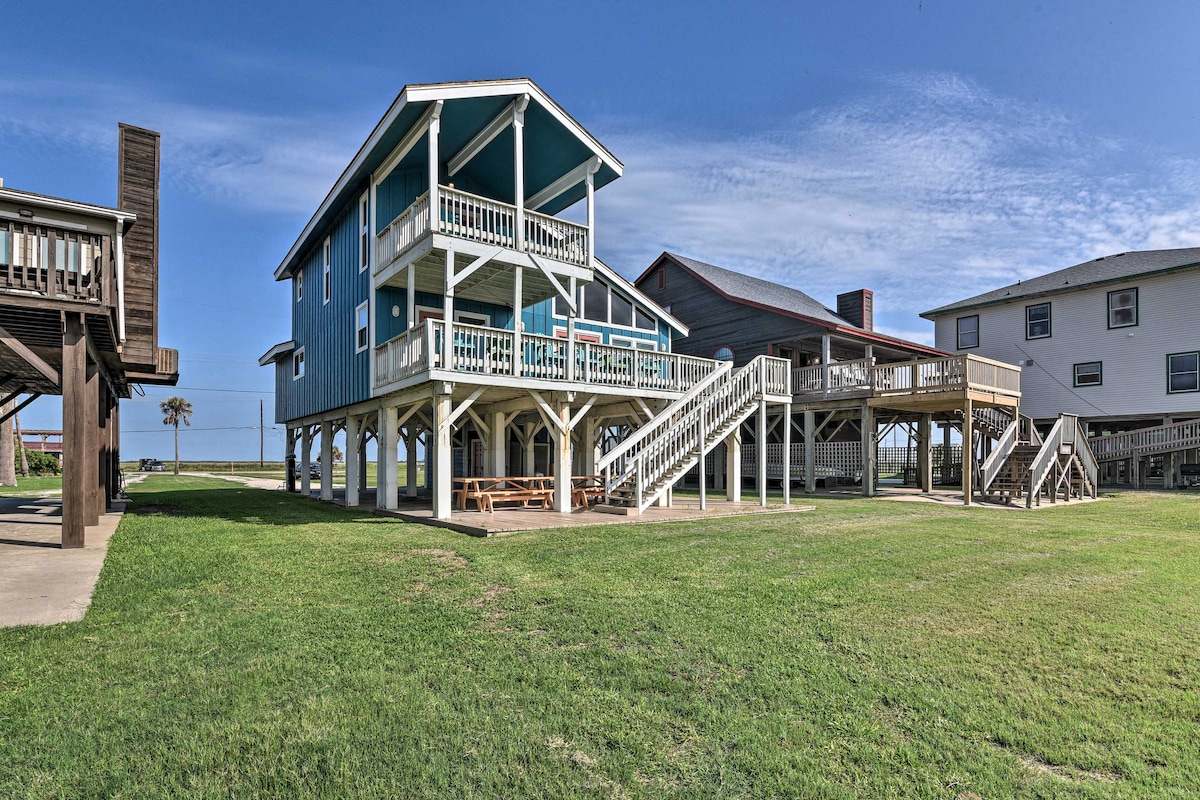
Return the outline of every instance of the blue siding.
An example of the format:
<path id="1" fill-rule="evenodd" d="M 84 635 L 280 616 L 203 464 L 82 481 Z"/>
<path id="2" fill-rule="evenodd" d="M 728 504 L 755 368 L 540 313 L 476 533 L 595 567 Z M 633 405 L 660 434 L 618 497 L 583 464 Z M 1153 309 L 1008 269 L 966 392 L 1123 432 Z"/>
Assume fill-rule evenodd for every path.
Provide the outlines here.
<path id="1" fill-rule="evenodd" d="M 296 303 L 294 285 L 291 297 L 293 304 L 292 337 L 298 349 L 303 347 L 305 352 L 305 377 L 292 381 L 290 361 L 278 369 L 277 392 L 285 395 L 283 421 L 323 412 L 370 399 L 370 349 L 360 353 L 355 352 L 355 308 L 367 299 L 369 291 L 369 271 L 359 272 L 359 212 L 356 200 L 342 211 L 326 234 L 331 238 L 331 295 L 329 304 L 323 303 L 323 235 L 314 250 L 303 259 L 304 297 Z"/>
<path id="2" fill-rule="evenodd" d="M 409 327 L 407 323 L 407 290 L 403 287 L 387 287 L 378 288 L 376 295 L 377 318 L 375 343 L 380 344 L 404 332 Z M 513 315 L 510 307 L 456 298 L 454 304 L 455 311 L 487 315 L 491 320 L 491 326 L 504 329 L 513 329 Z M 444 309 L 444 297 L 440 295 L 423 292 L 417 292 L 415 296 L 416 305 L 420 307 Z M 393 306 L 398 308 L 398 315 L 394 316 L 392 312 Z"/>

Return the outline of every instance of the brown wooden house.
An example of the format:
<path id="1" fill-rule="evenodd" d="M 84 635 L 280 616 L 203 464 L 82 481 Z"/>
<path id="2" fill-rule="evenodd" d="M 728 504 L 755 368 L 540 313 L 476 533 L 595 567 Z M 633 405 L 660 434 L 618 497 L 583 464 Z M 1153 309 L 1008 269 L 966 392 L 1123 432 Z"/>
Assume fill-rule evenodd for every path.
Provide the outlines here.
<path id="1" fill-rule="evenodd" d="M 178 352 L 158 344 L 158 235 L 160 134 L 122 123 L 120 130 L 117 206 L 105 207 L 0 186 L 0 406 L 16 400 L 11 416 L 43 395 L 62 395 L 64 465 L 62 547 L 82 547 L 86 526 L 95 525 L 118 491 L 119 437 L 119 399 L 129 397 L 134 384 L 173 385 L 178 381 Z"/>

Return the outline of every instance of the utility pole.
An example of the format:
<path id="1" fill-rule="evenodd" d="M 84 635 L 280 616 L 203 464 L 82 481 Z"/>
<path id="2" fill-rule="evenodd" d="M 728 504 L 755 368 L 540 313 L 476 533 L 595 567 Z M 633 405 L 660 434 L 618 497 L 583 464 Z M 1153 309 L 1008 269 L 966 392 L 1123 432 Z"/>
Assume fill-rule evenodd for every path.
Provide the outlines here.
<path id="1" fill-rule="evenodd" d="M 260 423 L 259 427 L 260 433 L 260 469 L 264 468 L 264 429 L 263 424 L 264 418 L 264 414 L 263 410 L 264 402 L 262 398 L 260 398 Z"/>

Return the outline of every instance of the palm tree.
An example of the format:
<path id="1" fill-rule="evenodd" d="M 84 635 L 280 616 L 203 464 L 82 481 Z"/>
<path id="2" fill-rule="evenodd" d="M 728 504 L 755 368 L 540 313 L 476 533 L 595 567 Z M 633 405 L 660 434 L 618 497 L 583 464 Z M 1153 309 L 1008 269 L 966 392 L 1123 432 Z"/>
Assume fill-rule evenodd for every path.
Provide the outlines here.
<path id="1" fill-rule="evenodd" d="M 192 413 L 192 408 L 190 402 L 181 397 L 173 396 L 160 403 L 161 410 L 164 415 L 163 424 L 175 426 L 175 457 L 174 474 L 179 475 L 179 446 L 178 433 L 181 420 L 184 425 L 190 425 L 189 419 Z"/>

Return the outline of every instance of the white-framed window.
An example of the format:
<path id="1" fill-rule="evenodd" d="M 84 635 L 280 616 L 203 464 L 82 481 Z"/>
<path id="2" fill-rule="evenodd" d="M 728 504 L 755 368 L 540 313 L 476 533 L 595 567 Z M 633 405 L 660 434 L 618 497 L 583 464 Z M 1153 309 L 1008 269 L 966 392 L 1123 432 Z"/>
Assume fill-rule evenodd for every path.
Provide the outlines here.
<path id="1" fill-rule="evenodd" d="M 1138 326 L 1138 288 L 1132 288 L 1108 292 L 1108 329 Z"/>
<path id="2" fill-rule="evenodd" d="M 1039 304 L 1025 306 L 1026 316 L 1026 340 L 1051 337 L 1051 304 L 1048 302 Z"/>
<path id="3" fill-rule="evenodd" d="M 331 297 L 331 245 L 330 238 L 326 237 L 323 244 L 322 254 L 323 270 L 323 304 L 329 304 Z"/>
<path id="4" fill-rule="evenodd" d="M 456 310 L 454 314 L 454 321 L 460 323 L 479 326 L 490 327 L 491 323 L 491 319 L 488 315 L 470 312 Z"/>
<path id="5" fill-rule="evenodd" d="M 979 347 L 979 315 L 973 315 L 971 316 L 957 318 L 957 349 L 967 349 Z"/>
<path id="6" fill-rule="evenodd" d="M 369 336 L 369 302 L 364 302 L 355 308 L 355 333 L 356 353 L 362 352 L 368 349 L 370 337 Z"/>
<path id="7" fill-rule="evenodd" d="M 1095 362 L 1089 362 L 1077 363 L 1073 365 L 1073 383 L 1074 387 L 1096 386 L 1102 385 L 1102 362 L 1097 361 Z"/>
<path id="8" fill-rule="evenodd" d="M 370 245 L 371 239 L 370 234 L 369 193 L 364 193 L 360 199 L 359 209 L 360 237 L 359 268 L 360 272 L 364 271 L 369 267 L 370 259 Z"/>
<path id="9" fill-rule="evenodd" d="M 643 339 L 636 339 L 628 337 L 610 336 L 609 341 L 610 345 L 624 347 L 651 352 L 657 352 L 658 348 L 656 342 Z"/>
<path id="10" fill-rule="evenodd" d="M 734 361 L 734 352 L 730 346 L 721 346 L 714 352 L 713 357 L 714 360 L 723 361 Z"/>
<path id="11" fill-rule="evenodd" d="M 657 331 L 657 322 L 654 316 L 632 301 L 600 280 L 597 280 L 579 287 L 577 295 L 578 318 L 586 321 L 607 324 L 632 330 Z M 559 296 L 554 300 L 553 313 L 555 317 L 565 319 L 568 315 L 568 307 L 565 299 Z"/>
<path id="12" fill-rule="evenodd" d="M 305 373 L 305 352 L 303 347 L 302 347 L 293 352 L 293 380 L 297 380 L 304 377 Z"/>
<path id="13" fill-rule="evenodd" d="M 296 272 L 294 278 L 295 286 L 296 302 L 299 303 L 303 298 L 303 291 L 304 287 L 303 276 L 304 274 L 302 269 Z"/>
<path id="14" fill-rule="evenodd" d="M 1172 354 L 1167 355 L 1168 393 L 1200 392 L 1200 352 L 1189 352 Z"/>

